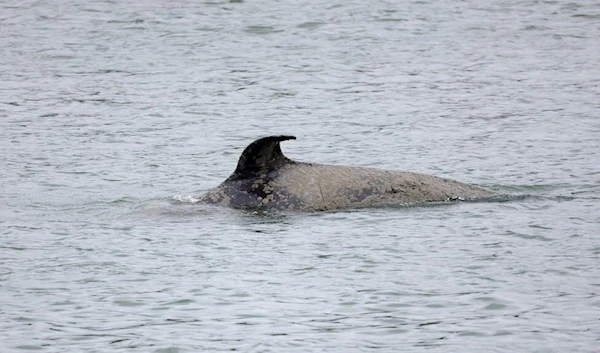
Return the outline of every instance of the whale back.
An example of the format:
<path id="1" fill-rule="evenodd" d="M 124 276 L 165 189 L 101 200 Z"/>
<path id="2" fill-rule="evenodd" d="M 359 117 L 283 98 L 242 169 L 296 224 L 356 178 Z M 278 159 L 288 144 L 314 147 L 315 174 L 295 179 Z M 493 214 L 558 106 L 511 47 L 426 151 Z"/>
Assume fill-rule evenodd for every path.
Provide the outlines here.
<path id="1" fill-rule="evenodd" d="M 294 136 L 281 135 L 267 137 L 256 140 L 245 149 L 240 157 L 236 168 L 229 178 L 216 188 L 210 190 L 201 198 L 200 202 L 223 205 L 235 208 L 254 209 L 323 210 L 373 206 L 391 204 L 489 197 L 494 193 L 480 187 L 444 178 L 424 174 L 360 167 L 327 165 L 297 162 L 285 157 L 280 148 L 280 141 L 296 139 Z"/>
<path id="2" fill-rule="evenodd" d="M 354 208 L 422 202 L 462 200 L 480 198 L 492 196 L 491 192 L 480 187 L 445 178 L 420 173 L 386 170 L 364 167 L 327 165 L 317 164 L 298 164 L 283 168 L 280 172 L 278 178 L 272 182 L 276 190 L 284 190 L 289 200 L 302 200 L 302 202 L 281 207 L 308 210 L 320 210 Z"/>

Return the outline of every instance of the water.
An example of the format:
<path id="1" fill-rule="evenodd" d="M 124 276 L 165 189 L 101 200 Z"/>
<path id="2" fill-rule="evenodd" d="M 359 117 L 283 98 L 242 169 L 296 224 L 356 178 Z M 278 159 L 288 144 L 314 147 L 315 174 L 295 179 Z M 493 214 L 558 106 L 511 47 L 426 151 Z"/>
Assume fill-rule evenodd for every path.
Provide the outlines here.
<path id="1" fill-rule="evenodd" d="M 438 352 L 598 352 L 600 341 L 600 146 L 599 4 L 593 1 L 504 1 L 487 4 L 476 1 L 343 2 L 249 1 L 110 2 L 26 1 L 0 4 L 0 179 L 0 352 L 91 352 L 367 352 L 427 351 Z M 298 160 L 417 171 L 484 185 L 514 197 L 501 201 L 299 214 L 253 214 L 192 204 L 195 198 L 230 175 L 244 146 L 257 137 L 281 133 L 297 135 L 299 140 L 283 144 L 284 153 Z"/>

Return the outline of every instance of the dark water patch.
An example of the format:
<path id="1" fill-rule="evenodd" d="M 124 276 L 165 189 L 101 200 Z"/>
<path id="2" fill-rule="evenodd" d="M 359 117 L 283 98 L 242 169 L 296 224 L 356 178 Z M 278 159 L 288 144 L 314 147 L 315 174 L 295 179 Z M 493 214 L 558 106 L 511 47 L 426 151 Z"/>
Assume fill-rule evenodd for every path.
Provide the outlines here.
<path id="1" fill-rule="evenodd" d="M 134 307 L 146 305 L 145 303 L 139 301 L 125 300 L 116 300 L 112 303 L 118 306 L 129 307 Z"/>
<path id="2" fill-rule="evenodd" d="M 508 235 L 513 236 L 527 240 L 531 240 L 544 241 L 549 242 L 547 241 L 552 241 L 553 239 L 539 235 L 535 235 L 527 234 L 520 232 L 510 231 L 510 230 L 505 233 Z"/>
<path id="3" fill-rule="evenodd" d="M 13 347 L 16 349 L 28 351 L 34 351 L 43 350 L 44 348 L 44 347 L 36 345 L 21 345 Z"/>
<path id="4" fill-rule="evenodd" d="M 571 16 L 575 18 L 593 19 L 600 19 L 600 13 L 596 14 L 575 14 Z"/>
<path id="5" fill-rule="evenodd" d="M 308 22 L 304 22 L 298 25 L 297 24 L 297 28 L 308 29 L 315 29 L 323 26 L 327 24 L 326 23 L 317 21 L 310 21 Z"/>
<path id="6" fill-rule="evenodd" d="M 383 22 L 404 22 L 409 21 L 408 19 L 404 18 L 392 18 L 386 17 L 384 18 L 377 18 L 376 21 Z"/>
<path id="7" fill-rule="evenodd" d="M 284 31 L 271 26 L 257 25 L 251 25 L 253 26 L 248 26 L 245 28 L 245 32 L 256 35 L 262 35 L 282 32 Z"/>

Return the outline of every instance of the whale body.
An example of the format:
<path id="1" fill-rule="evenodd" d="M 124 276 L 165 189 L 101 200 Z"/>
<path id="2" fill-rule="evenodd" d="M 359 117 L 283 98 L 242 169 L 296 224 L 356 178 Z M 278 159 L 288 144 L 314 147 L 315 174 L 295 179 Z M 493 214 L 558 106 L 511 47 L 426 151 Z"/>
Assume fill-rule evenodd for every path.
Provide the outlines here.
<path id="1" fill-rule="evenodd" d="M 240 157 L 237 167 L 233 174 L 220 185 L 201 196 L 199 202 L 220 205 L 242 209 L 267 209 L 309 211 L 340 209 L 435 201 L 464 200 L 492 197 L 494 193 L 484 188 L 444 178 L 423 174 L 362 167 L 328 165 L 293 161 L 284 156 L 280 147 L 280 141 L 297 139 L 293 136 L 269 136 L 254 141 L 246 148 Z"/>

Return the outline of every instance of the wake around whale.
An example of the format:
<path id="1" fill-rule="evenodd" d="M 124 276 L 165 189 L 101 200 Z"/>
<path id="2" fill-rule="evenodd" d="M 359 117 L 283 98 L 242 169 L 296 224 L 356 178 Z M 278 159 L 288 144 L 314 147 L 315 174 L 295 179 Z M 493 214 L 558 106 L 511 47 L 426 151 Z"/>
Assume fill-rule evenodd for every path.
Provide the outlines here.
<path id="1" fill-rule="evenodd" d="M 280 147 L 280 141 L 297 139 L 293 136 L 269 136 L 254 141 L 244 150 L 232 175 L 216 188 L 210 190 L 199 199 L 201 203 L 214 204 L 243 209 L 267 209 L 309 211 L 316 211 L 436 201 L 465 200 L 492 197 L 494 193 L 483 188 L 444 178 L 419 173 L 395 171 L 361 167 L 328 165 L 293 161 L 284 156 Z"/>

